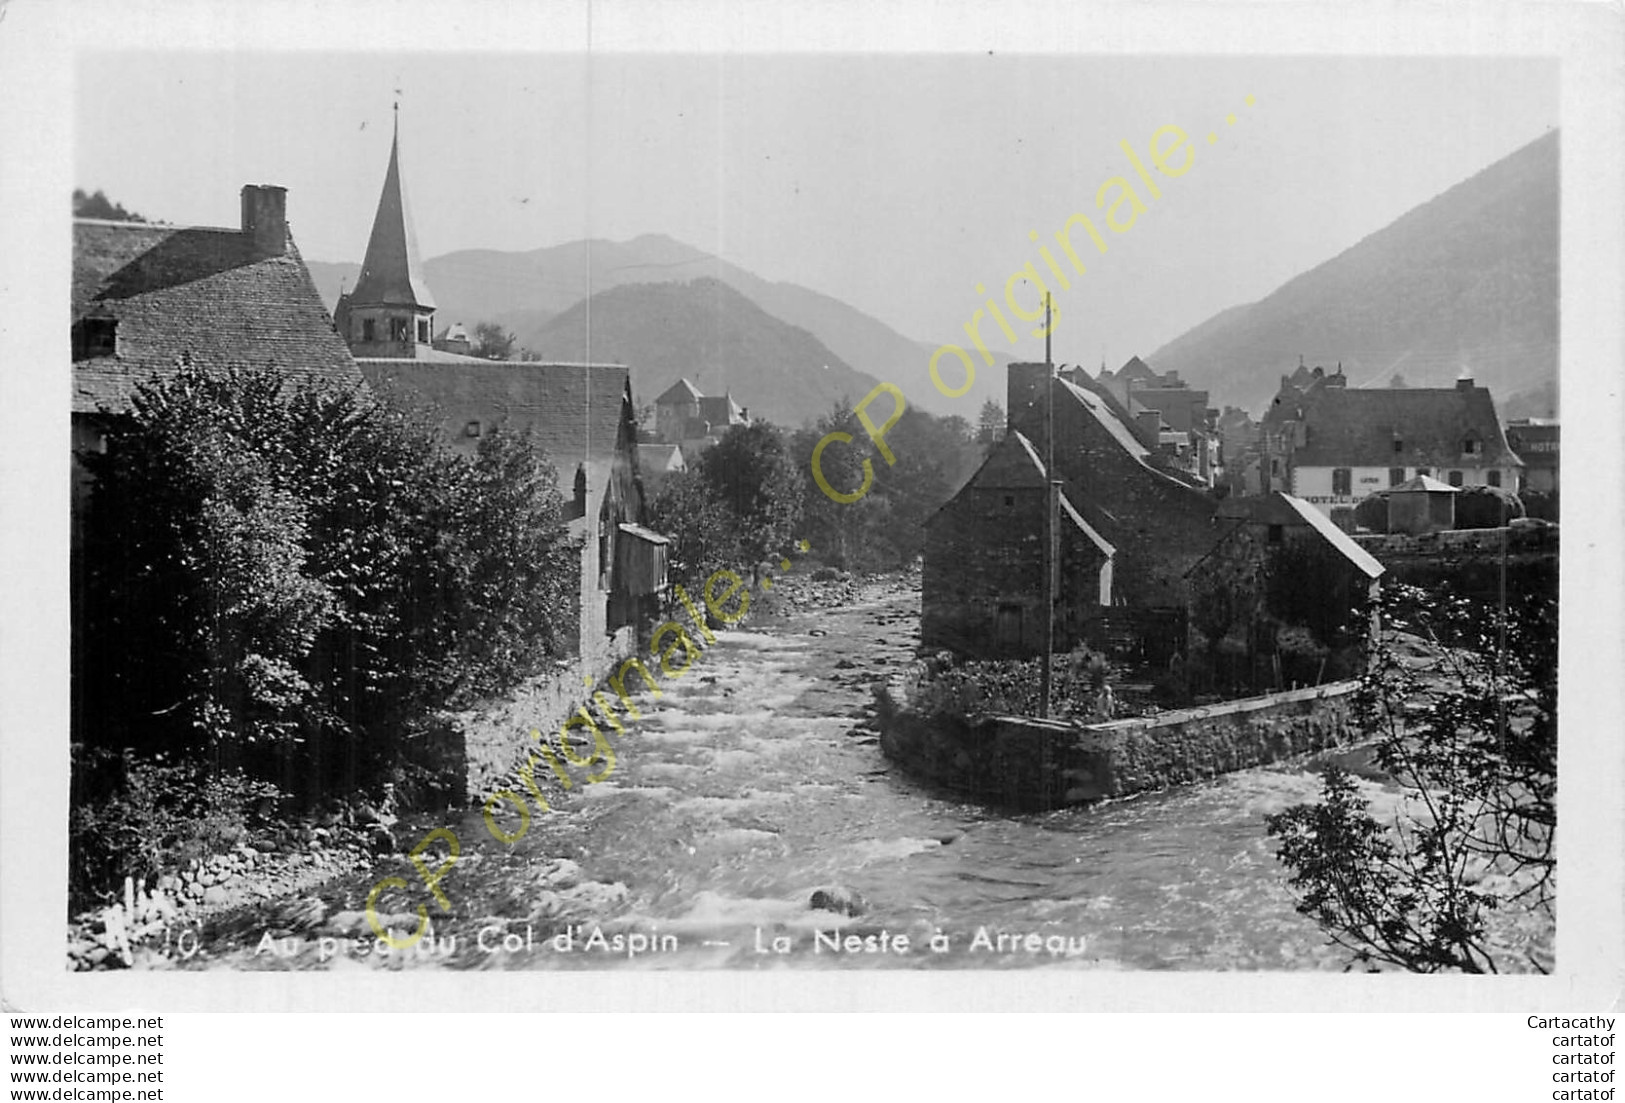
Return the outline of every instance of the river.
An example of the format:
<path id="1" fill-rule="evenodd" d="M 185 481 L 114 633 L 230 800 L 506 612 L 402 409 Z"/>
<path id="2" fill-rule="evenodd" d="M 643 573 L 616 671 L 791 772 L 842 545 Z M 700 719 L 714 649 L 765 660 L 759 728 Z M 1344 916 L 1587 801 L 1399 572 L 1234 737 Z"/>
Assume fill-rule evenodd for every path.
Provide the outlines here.
<path id="1" fill-rule="evenodd" d="M 724 632 L 658 700 L 642 699 L 643 717 L 616 739 L 618 766 L 606 781 L 573 789 L 514 846 L 497 843 L 476 811 L 455 825 L 462 853 L 442 884 L 452 910 L 430 908 L 435 935 L 410 951 L 384 955 L 393 965 L 465 968 L 763 968 L 788 967 L 1343 970 L 1350 959 L 1299 914 L 1264 829 L 1264 815 L 1316 795 L 1319 777 L 1304 764 L 1282 764 L 1120 802 L 1023 816 L 999 813 L 924 787 L 882 757 L 873 723 L 871 684 L 911 659 L 917 642 L 919 590 L 915 580 L 870 583 L 854 601 Z M 281 956 L 256 945 L 254 928 L 209 938 L 207 958 L 249 968 L 379 964 L 369 936 L 338 952 L 309 932 Z M 380 911 L 410 912 L 428 898 L 405 859 L 396 856 L 321 893 L 331 908 L 362 908 L 368 886 L 393 873 L 410 884 L 381 898 Z M 819 889 L 844 910 L 809 907 Z M 352 909 L 340 922 L 365 935 Z"/>

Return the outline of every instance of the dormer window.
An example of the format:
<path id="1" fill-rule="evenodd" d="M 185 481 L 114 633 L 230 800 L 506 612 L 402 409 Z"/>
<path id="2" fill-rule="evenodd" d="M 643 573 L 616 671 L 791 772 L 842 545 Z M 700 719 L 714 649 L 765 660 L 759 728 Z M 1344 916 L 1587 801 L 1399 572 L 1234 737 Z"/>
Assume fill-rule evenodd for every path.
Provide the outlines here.
<path id="1" fill-rule="evenodd" d="M 113 318 L 93 317 L 82 319 L 76 328 L 74 353 L 76 359 L 110 356 L 116 355 L 117 347 L 116 332 L 117 320 Z"/>
<path id="2" fill-rule="evenodd" d="M 373 342 L 375 339 L 375 324 L 373 319 L 363 319 L 361 322 L 361 340 L 364 342 Z"/>
<path id="3" fill-rule="evenodd" d="M 1469 437 L 1463 440 L 1462 448 L 1463 454 L 1469 456 L 1476 456 L 1480 454 L 1481 448 L 1481 443 L 1477 438 Z"/>
<path id="4" fill-rule="evenodd" d="M 1403 452 L 1403 440 L 1397 437 L 1392 441 L 1392 448 L 1393 454 L 1397 455 Z"/>

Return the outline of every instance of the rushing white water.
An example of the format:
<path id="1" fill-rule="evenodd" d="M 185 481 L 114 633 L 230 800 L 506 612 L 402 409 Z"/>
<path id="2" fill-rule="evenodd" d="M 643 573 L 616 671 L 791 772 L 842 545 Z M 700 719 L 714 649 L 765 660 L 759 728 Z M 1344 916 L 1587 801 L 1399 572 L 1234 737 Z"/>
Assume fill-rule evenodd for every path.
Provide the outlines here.
<path id="1" fill-rule="evenodd" d="M 870 710 L 872 683 L 914 655 L 919 591 L 899 585 L 871 589 L 872 600 L 723 633 L 660 698 L 639 698 L 644 717 L 615 738 L 617 766 L 608 780 L 572 790 L 514 847 L 494 842 L 476 812 L 456 827 L 465 855 L 443 886 L 455 903 L 451 915 L 436 914 L 437 933 L 461 939 L 449 951 L 397 955 L 406 962 L 469 968 L 802 968 L 813 967 L 1343 970 L 1350 957 L 1299 914 L 1265 829 L 1263 816 L 1319 794 L 1319 777 L 1306 764 L 1280 764 L 1123 802 L 1014 816 L 967 803 L 916 782 L 881 756 Z M 565 953 L 551 946 L 558 924 L 536 923 L 537 901 L 552 898 L 535 875 L 562 857 L 578 864 L 582 879 L 626 887 L 602 892 L 604 917 L 581 923 Z M 616 934 L 644 936 L 648 952 L 620 953 L 606 942 Z M 1395 793 L 1370 785 L 1378 814 L 1394 806 Z M 266 963 L 242 942 L 235 956 L 249 968 Z M 346 891 L 346 906 L 357 907 L 366 887 L 359 880 Z M 589 950 L 580 943 L 597 926 L 607 945 Z M 327 967 L 355 965 L 354 954 L 339 953 Z M 831 906 L 810 906 L 821 888 Z M 412 872 L 392 866 L 369 877 Z M 491 951 L 506 936 L 512 951 Z"/>

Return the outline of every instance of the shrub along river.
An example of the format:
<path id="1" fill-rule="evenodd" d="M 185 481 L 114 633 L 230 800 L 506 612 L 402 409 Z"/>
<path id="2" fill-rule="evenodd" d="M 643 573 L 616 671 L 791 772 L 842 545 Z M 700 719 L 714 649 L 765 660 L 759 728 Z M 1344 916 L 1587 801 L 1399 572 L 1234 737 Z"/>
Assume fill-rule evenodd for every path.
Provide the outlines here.
<path id="1" fill-rule="evenodd" d="M 660 699 L 639 699 L 645 716 L 616 738 L 617 766 L 610 778 L 566 793 L 514 846 L 495 841 L 476 810 L 454 824 L 461 855 L 441 884 L 451 911 L 439 909 L 403 855 L 331 882 L 302 901 L 279 901 L 213 920 L 186 966 L 228 965 L 243 968 L 704 968 L 817 967 L 1342 970 L 1350 959 L 1295 910 L 1263 816 L 1316 795 L 1319 777 L 1305 764 L 1281 764 L 1126 801 L 1039 814 L 1005 815 L 923 787 L 882 757 L 872 719 L 872 683 L 911 660 L 917 640 L 919 591 L 916 577 L 865 585 L 847 601 L 725 632 Z M 381 954 L 362 913 L 369 888 L 389 875 L 408 882 L 381 895 L 377 909 L 402 933 L 415 929 L 417 904 L 427 904 L 434 932 L 409 950 Z M 403 850 L 439 822 L 425 820 L 399 830 Z M 1378 811 L 1393 807 L 1395 795 L 1372 785 Z M 423 858 L 431 870 L 446 859 L 440 846 Z"/>

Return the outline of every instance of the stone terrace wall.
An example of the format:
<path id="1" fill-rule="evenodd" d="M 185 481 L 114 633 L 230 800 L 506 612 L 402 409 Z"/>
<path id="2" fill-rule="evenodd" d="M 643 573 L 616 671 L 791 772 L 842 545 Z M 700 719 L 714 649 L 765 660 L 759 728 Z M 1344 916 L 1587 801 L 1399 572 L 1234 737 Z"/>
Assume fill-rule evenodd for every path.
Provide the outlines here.
<path id="1" fill-rule="evenodd" d="M 922 713 L 908 706 L 904 677 L 878 689 L 882 749 L 886 756 L 923 779 L 988 802 L 1021 809 L 1045 809 L 1182 784 L 1346 743 L 1358 734 L 1351 713 L 1357 682 L 1349 681 L 1095 725 L 1077 726 L 1025 717 L 989 717 L 973 721 Z"/>

